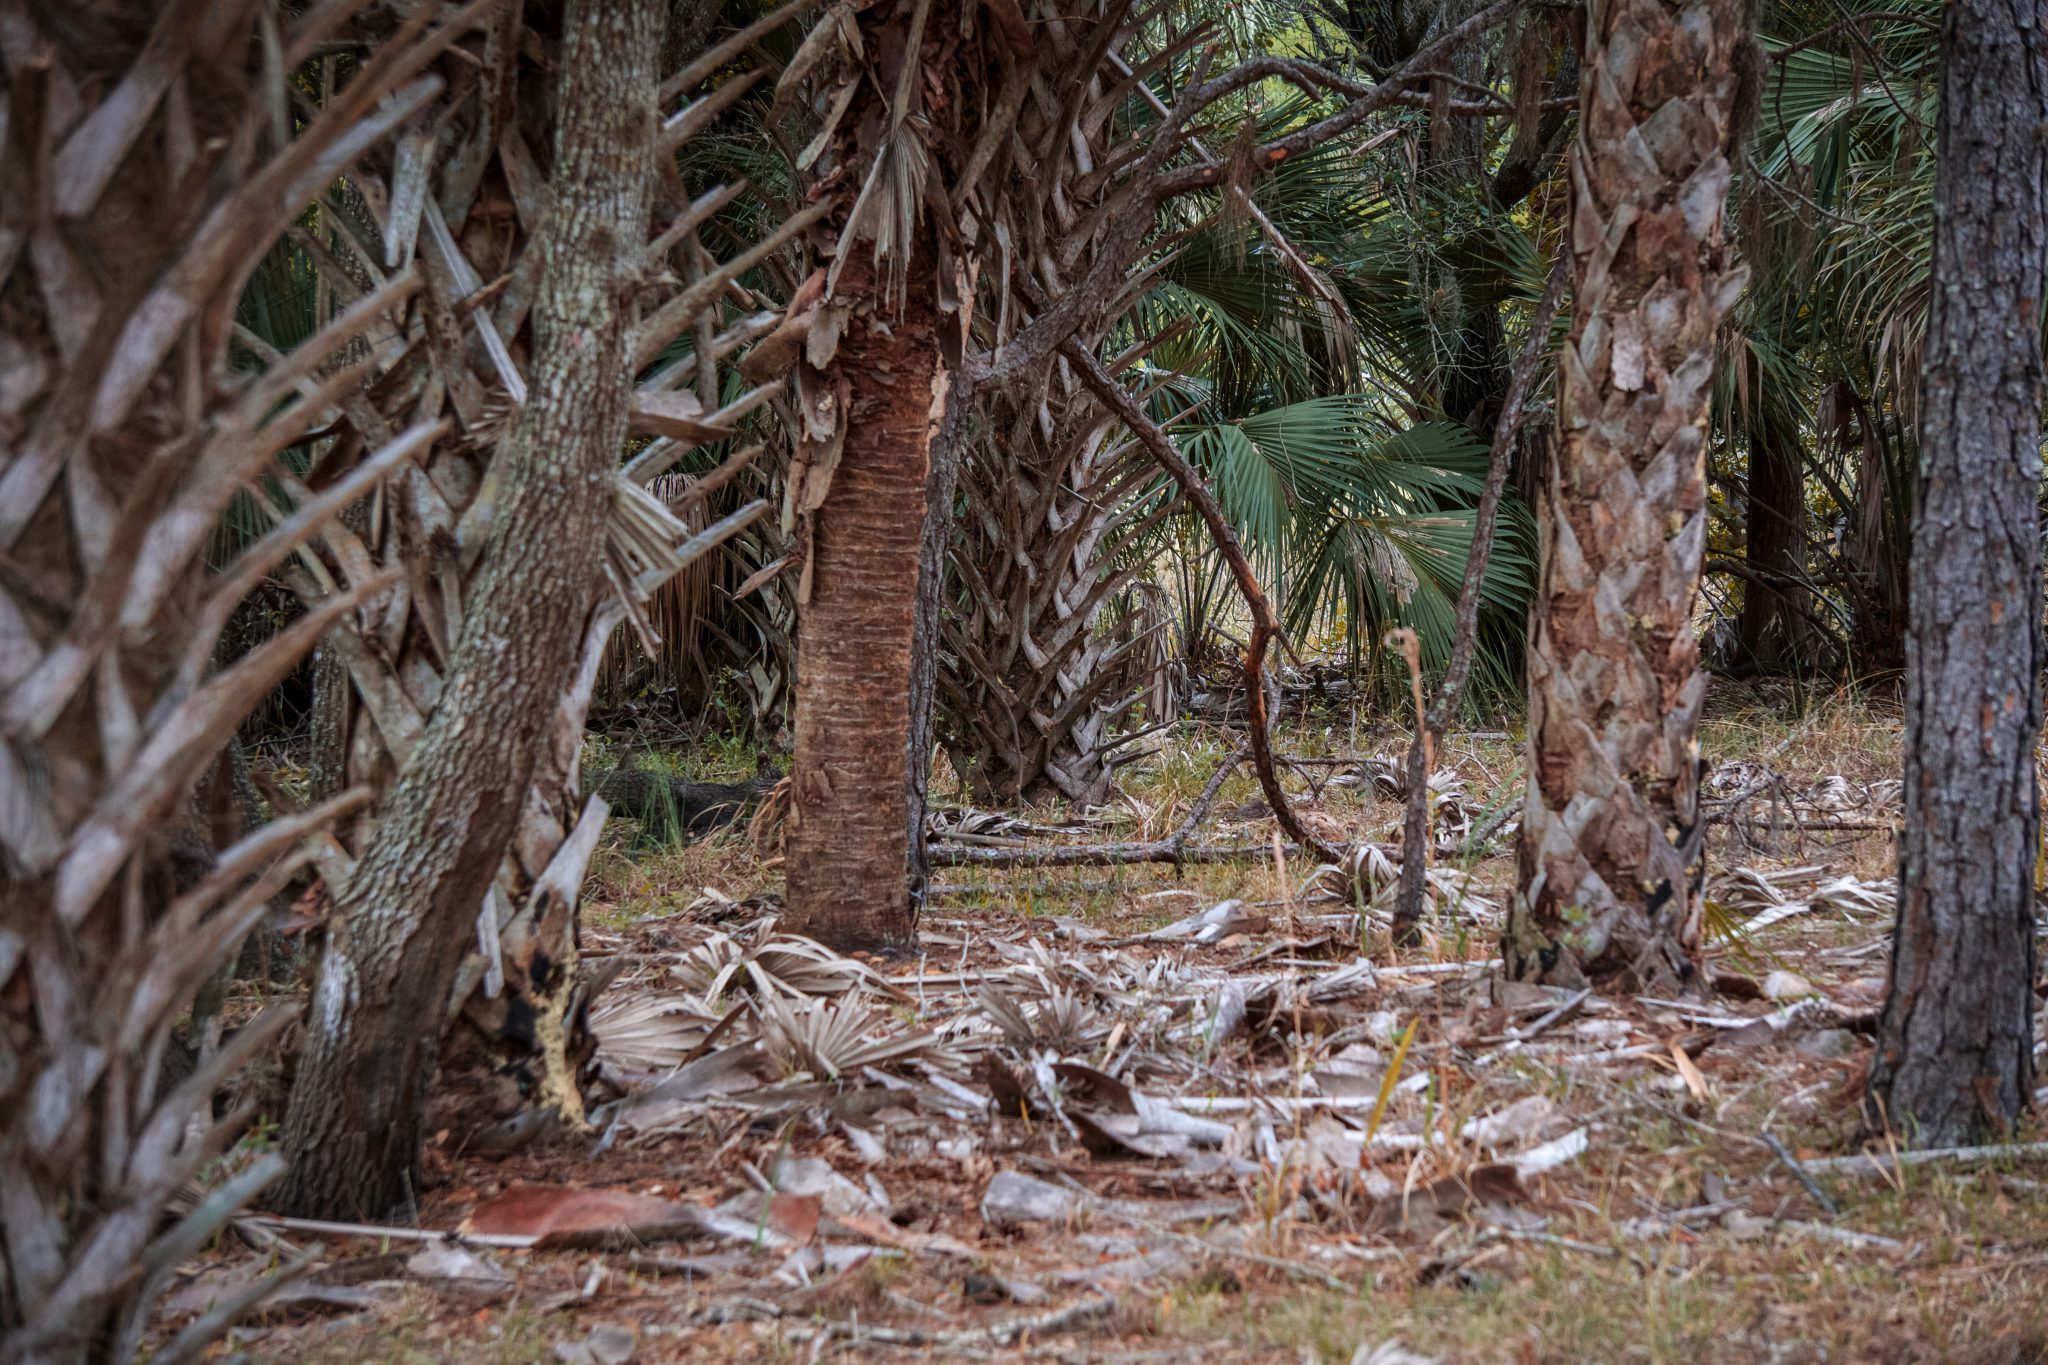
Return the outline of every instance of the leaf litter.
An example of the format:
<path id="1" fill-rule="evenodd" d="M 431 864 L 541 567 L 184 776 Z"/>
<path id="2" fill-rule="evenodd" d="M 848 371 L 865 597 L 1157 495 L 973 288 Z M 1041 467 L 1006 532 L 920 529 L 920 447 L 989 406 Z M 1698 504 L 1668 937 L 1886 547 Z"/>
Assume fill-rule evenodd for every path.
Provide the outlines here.
<path id="1" fill-rule="evenodd" d="M 928 915 L 921 956 L 887 963 L 845 956 L 779 928 L 771 903 L 707 890 L 680 913 L 588 936 L 590 955 L 620 969 L 591 1012 L 591 1080 L 608 1094 L 585 1136 L 489 1161 L 435 1147 L 418 1231 L 246 1218 L 237 1230 L 268 1259 L 311 1246 L 325 1263 L 242 1334 L 246 1348 L 289 1357 L 313 1334 L 375 1329 L 401 1292 L 475 1313 L 515 1298 L 566 1317 L 550 1344 L 555 1360 L 747 1358 L 773 1341 L 817 1352 L 995 1351 L 1031 1340 L 1073 1339 L 1077 1359 L 1111 1359 L 1179 1338 L 1170 1305 L 1193 1296 L 1413 1295 L 1477 1286 L 1558 1255 L 1666 1278 L 1718 1245 L 1783 1246 L 1905 1270 L 1929 1255 L 1927 1241 L 1849 1225 L 1801 1183 L 1882 1168 L 1882 1149 L 1839 1159 L 1883 981 L 1867 950 L 1888 929 L 1890 885 L 1845 859 L 1724 863 L 1707 892 L 1722 928 L 1701 993 L 1676 1000 L 1561 991 L 1500 980 L 1494 960 L 1508 859 L 1455 855 L 1490 816 L 1457 775 L 1439 775 L 1430 952 L 1396 959 L 1384 947 L 1399 854 L 1368 841 L 1340 865 L 1203 877 L 1191 888 L 1133 874 L 1109 923 L 988 906 Z M 941 817 L 948 834 L 1032 841 L 1098 829 L 953 809 Z M 172 1326 L 262 1267 L 245 1259 L 209 1267 L 168 1300 Z M 1801 787 L 1802 813 L 1879 809 L 1897 794 L 1832 778 Z M 1323 790 L 1398 794 L 1399 764 L 1336 765 Z M 1419 1359 L 1396 1336 L 1357 1339 L 1335 1358 Z M 1217 1359 L 1271 1359 L 1243 1336 L 1203 1342 Z M 1707 790 L 1746 803 L 1763 785 L 1739 769 Z M 1772 1129 L 1801 1136 L 1780 1162 Z M 360 1280 L 316 1282 L 354 1264 Z"/>

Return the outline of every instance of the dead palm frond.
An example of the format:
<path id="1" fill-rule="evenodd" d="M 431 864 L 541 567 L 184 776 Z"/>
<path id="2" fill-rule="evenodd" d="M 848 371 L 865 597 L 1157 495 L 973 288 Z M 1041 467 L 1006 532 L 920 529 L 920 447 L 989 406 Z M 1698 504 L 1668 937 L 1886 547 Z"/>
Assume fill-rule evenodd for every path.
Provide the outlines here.
<path id="1" fill-rule="evenodd" d="M 820 1080 L 838 1080 L 867 1068 L 897 1064 L 934 1052 L 938 1037 L 925 1029 L 901 1029 L 887 1014 L 876 1010 L 858 996 L 824 999 L 769 993 L 756 1000 L 762 1043 L 769 1055 L 788 1073 L 803 1071 Z"/>

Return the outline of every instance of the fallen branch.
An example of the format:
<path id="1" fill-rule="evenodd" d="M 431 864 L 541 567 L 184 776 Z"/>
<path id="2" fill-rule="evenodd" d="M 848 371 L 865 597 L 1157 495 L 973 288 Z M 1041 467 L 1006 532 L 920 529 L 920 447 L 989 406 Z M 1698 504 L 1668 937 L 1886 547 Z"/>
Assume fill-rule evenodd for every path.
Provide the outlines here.
<path id="1" fill-rule="evenodd" d="M 1452 653 L 1435 698 L 1411 743 L 1407 766 L 1407 806 L 1400 882 L 1393 922 L 1393 940 L 1398 946 L 1416 942 L 1423 904 L 1428 842 L 1428 780 L 1431 756 L 1461 698 L 1474 655 L 1482 585 L 1489 564 L 1512 451 L 1527 418 L 1528 401 L 1570 271 L 1571 251 L 1561 249 L 1532 319 L 1528 338 L 1512 369 L 1509 389 L 1494 430 L 1486 480 L 1474 520 L 1473 536 L 1458 600 Z"/>
<path id="2" fill-rule="evenodd" d="M 935 865 L 997 867 L 1066 866 L 1160 862 L 1172 863 L 1229 861 L 1237 858 L 1261 856 L 1270 851 L 1272 844 L 1188 847 L 1186 842 L 1211 808 L 1229 774 L 1244 760 L 1249 741 L 1240 744 L 1216 769 L 1178 827 L 1164 839 L 1103 845 L 994 848 L 932 848 L 928 860 Z"/>
<path id="3" fill-rule="evenodd" d="M 1069 337 L 1059 348 L 1074 366 L 1079 379 L 1117 416 L 1170 476 L 1199 513 L 1230 570 L 1253 622 L 1243 670 L 1250 752 L 1262 790 L 1282 830 L 1320 863 L 1342 863 L 1342 853 L 1310 833 L 1295 815 L 1274 769 L 1262 664 L 1269 644 L 1281 634 L 1279 624 L 1222 510 L 1201 476 L 1186 462 L 1165 432 L 1153 421 L 1136 399 L 1108 373 L 1094 353 Z"/>
<path id="4" fill-rule="evenodd" d="M 1762 1139 L 1778 1159 L 1795 1177 L 1820 1207 L 1832 1218 L 1839 1216 L 1839 1207 L 1789 1149 L 1772 1133 L 1767 1130 L 1762 1133 Z"/>
<path id="5" fill-rule="evenodd" d="M 242 1215 L 234 1221 L 236 1225 L 248 1224 L 257 1229 L 289 1231 L 318 1236 L 361 1238 L 383 1241 L 443 1242 L 503 1249 L 524 1249 L 533 1247 L 540 1241 L 540 1237 L 528 1235 L 466 1234 L 449 1231 L 386 1225 L 361 1224 L 280 1216 L 264 1213 Z"/>
<path id="6" fill-rule="evenodd" d="M 1808 1172 L 1887 1178 L 1894 1175 L 1901 1169 L 1944 1162 L 1970 1163 L 1997 1160 L 2048 1160 L 2048 1141 L 2035 1143 L 1939 1148 L 1902 1151 L 1880 1157 L 1866 1154 L 1812 1160 L 1803 1164 Z"/>
<path id="7" fill-rule="evenodd" d="M 1063 846 L 1022 849 L 933 848 L 929 857 L 933 866 L 966 866 L 988 868 L 1102 866 L 1154 863 L 1203 864 L 1270 857 L 1274 847 L 1271 842 L 1227 845 L 1194 845 L 1172 850 L 1167 840 L 1118 844 Z M 1299 845 L 1282 843 L 1279 848 L 1290 857 L 1302 851 Z"/>

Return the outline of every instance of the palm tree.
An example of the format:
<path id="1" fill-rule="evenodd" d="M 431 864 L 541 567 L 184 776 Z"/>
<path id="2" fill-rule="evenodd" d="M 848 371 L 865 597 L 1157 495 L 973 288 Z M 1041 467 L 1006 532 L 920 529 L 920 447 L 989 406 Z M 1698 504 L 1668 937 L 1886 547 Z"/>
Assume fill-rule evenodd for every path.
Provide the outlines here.
<path id="1" fill-rule="evenodd" d="M 838 946 L 906 946 L 915 939 L 911 862 L 918 848 L 930 679 L 919 680 L 936 644 L 939 582 L 969 401 L 956 373 L 975 333 L 978 276 L 993 262 L 1016 260 L 1031 289 L 1058 288 L 1070 262 L 1054 249 L 1104 190 L 1107 174 L 1069 134 L 1110 113 L 1097 72 L 1129 9 L 1119 0 L 1074 14 L 1049 6 L 992 10 L 971 26 L 950 1 L 898 0 L 859 15 L 857 45 L 835 31 L 837 17 L 810 40 L 834 58 L 820 67 L 811 105 L 824 119 L 809 139 L 818 193 L 838 193 L 836 249 L 799 293 L 788 327 L 804 343 L 793 374 L 800 425 L 783 521 L 801 565 L 787 904 L 797 926 Z M 1015 194 L 1019 145 L 1036 155 L 1030 174 L 1053 192 L 1048 198 Z M 978 315 L 983 328 L 1011 326 L 1001 304 Z M 1004 267 L 980 295 L 1008 293 L 1012 279 Z M 1055 114 L 1040 109 L 1038 86 L 1051 90 Z"/>
<path id="2" fill-rule="evenodd" d="M 1157 233 L 1156 255 L 1127 308 L 1106 312 L 1089 343 L 1117 347 L 1155 396 L 1154 413 L 1188 432 L 1187 451 L 1214 486 L 1298 630 L 1340 622 L 1354 646 L 1371 647 L 1387 624 L 1416 624 L 1438 660 L 1447 645 L 1450 613 L 1441 588 L 1458 577 L 1477 446 L 1448 429 L 1412 421 L 1426 403 L 1370 402 L 1359 392 L 1361 357 L 1373 383 L 1401 393 L 1436 394 L 1446 369 L 1426 345 L 1418 363 L 1367 331 L 1375 309 L 1414 319 L 1387 295 L 1408 296 L 1409 280 L 1350 268 L 1373 257 L 1359 224 L 1390 237 L 1384 191 L 1364 186 L 1348 151 L 1291 158 L 1246 197 L 1196 196 L 1173 206 Z M 940 676 L 944 737 L 955 768 L 982 794 L 1060 793 L 1080 802 L 1104 799 L 1116 753 L 1163 718 L 1136 709 L 1158 695 L 1159 641 L 1097 627 L 1132 615 L 1120 607 L 1135 584 L 1147 584 L 1171 509 L 1143 454 L 1056 365 L 1041 390 L 988 398 L 965 469 Z M 1091 161 L 1112 161 L 1115 137 L 1143 136 L 1166 106 L 1160 93 L 1141 83 L 1125 118 L 1102 123 Z M 1466 251 L 1496 292 L 1519 293 L 1530 270 L 1518 233 L 1506 229 L 1497 252 Z M 1312 119 L 1315 106 L 1296 100 L 1267 111 L 1239 111 L 1244 134 L 1270 138 Z M 1004 309 L 1030 314 L 1029 259 L 1014 268 Z M 1489 603 L 1514 607 L 1512 554 L 1490 582 Z M 1052 254 L 1090 263 L 1086 238 Z M 1162 89 L 1185 76 L 1160 65 Z M 1333 404 L 1317 395 L 1354 394 Z"/>
<path id="3" fill-rule="evenodd" d="M 235 1166 L 201 1202 L 179 1203 L 253 1117 L 246 1104 L 217 1119 L 212 1104 L 225 1079 L 276 1041 L 295 1011 L 279 1008 L 186 1051 L 173 1032 L 197 992 L 365 793 L 353 790 L 219 843 L 206 798 L 234 729 L 335 621 L 395 586 L 389 573 L 342 570 L 321 607 L 242 653 L 221 643 L 238 603 L 287 556 L 324 554 L 337 509 L 386 485 L 433 439 L 433 422 L 405 423 L 324 459 L 320 486 L 279 503 L 283 453 L 323 426 L 365 367 L 324 368 L 349 335 L 393 328 L 410 283 L 390 282 L 253 376 L 234 350 L 236 304 L 251 271 L 313 199 L 437 98 L 439 78 L 420 74 L 460 31 L 412 23 L 363 63 L 344 92 L 295 127 L 273 120 L 289 74 L 329 41 L 345 9 L 322 7 L 280 30 L 238 5 L 17 6 L 1 46 L 9 114 L 0 238 L 0 638 L 0 1210 L 0 1351 L 11 1361 L 133 1360 L 153 1301 L 177 1266 L 284 1169 L 273 1155 Z M 216 567 L 207 562 L 215 526 L 242 495 L 276 509 L 273 521 Z M 202 1317 L 168 1351 L 188 1358 L 277 1282 L 265 1279 Z"/>
<path id="4" fill-rule="evenodd" d="M 970 393 L 1028 383 L 1123 307 L 1161 205 L 1182 197 L 1231 190 L 1347 132 L 1392 103 L 1435 61 L 1498 22 L 1512 6 L 1504 0 L 1446 31 L 1387 82 L 1369 86 L 1299 60 L 1259 58 L 1209 78 L 1210 57 L 1198 58 L 1178 104 L 1098 161 L 1088 149 L 1087 120 L 1107 118 L 1140 78 L 1105 75 L 1099 61 L 1117 39 L 1128 11 L 1116 3 L 1092 12 L 992 10 L 989 24 L 967 26 L 945 5 L 905 0 L 860 14 L 858 46 L 829 31 L 788 70 L 818 76 L 809 105 L 824 121 L 804 145 L 826 191 L 850 197 L 831 257 L 799 291 L 776 362 L 793 366 L 802 427 L 784 520 L 796 534 L 801 616 L 788 905 L 798 925 L 841 946 L 908 946 L 914 931 L 914 871 L 898 885 L 917 848 L 930 674 L 959 455 L 974 414 Z M 1270 71 L 1341 104 L 1264 142 L 1255 135 L 1225 163 L 1204 151 L 1184 164 L 1190 117 L 1246 90 Z M 1055 107 L 1065 99 L 1084 119 L 1052 118 L 1030 168 L 1014 164 L 1016 118 L 1041 77 Z M 1085 60 L 1055 73 L 1033 32 L 1086 31 Z M 1026 170 L 1051 191 L 1049 198 L 1009 190 Z M 1067 157 L 1084 167 L 1068 197 L 1059 167 Z M 986 107 L 964 96 L 975 88 L 999 92 Z"/>
<path id="5" fill-rule="evenodd" d="M 1559 450 L 1537 503 L 1543 553 L 1529 656 L 1529 784 L 1523 812 L 1518 891 L 1503 949 L 1509 973 L 1554 982 L 1616 979 L 1649 989 L 1690 978 L 1700 929 L 1703 830 L 1697 805 L 1699 754 L 1694 734 L 1705 689 L 1692 620 L 1706 540 L 1706 427 L 1719 327 L 1743 282 L 1724 240 L 1723 215 L 1744 8 L 1732 0 L 1597 0 L 1588 13 L 1578 140 L 1573 153 L 1574 316 L 1560 367 Z"/>
<path id="6" fill-rule="evenodd" d="M 1157 628 L 1121 641 L 1098 628 L 1105 612 L 1149 567 L 1136 549 L 1169 508 L 1160 499 L 1144 497 L 1155 481 L 1152 469 L 1094 401 L 1056 369 L 1043 404 L 1020 411 L 998 399 L 987 404 L 984 435 L 968 453 L 961 483 L 963 507 L 949 560 L 955 580 L 943 621 L 945 653 L 937 670 L 943 738 L 956 771 L 986 800 L 1035 796 L 1047 787 L 1078 803 L 1099 803 L 1108 796 L 1112 756 L 1130 728 L 1118 724 L 1151 689 L 1151 680 L 1122 666 L 1128 660 L 1156 659 Z M 1149 515 L 1133 515 L 1131 509 L 1149 504 Z"/>

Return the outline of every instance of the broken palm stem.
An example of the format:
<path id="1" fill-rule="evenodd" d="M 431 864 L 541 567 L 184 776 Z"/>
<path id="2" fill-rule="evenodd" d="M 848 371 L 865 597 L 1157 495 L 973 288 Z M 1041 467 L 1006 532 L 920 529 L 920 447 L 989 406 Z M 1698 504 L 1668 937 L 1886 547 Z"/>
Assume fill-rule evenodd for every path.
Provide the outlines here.
<path id="1" fill-rule="evenodd" d="M 1203 479 L 1181 455 L 1168 435 L 1152 420 L 1137 400 L 1108 373 L 1094 353 L 1070 338 L 1060 346 L 1081 379 L 1128 428 L 1196 508 L 1231 572 L 1253 622 L 1244 663 L 1249 751 L 1261 788 L 1282 830 L 1320 863 L 1342 863 L 1342 853 L 1310 833 L 1297 818 L 1277 777 L 1271 745 L 1263 665 L 1268 646 L 1281 632 L 1275 615 L 1216 500 Z"/>
<path id="2" fill-rule="evenodd" d="M 1561 249 L 1531 321 L 1528 337 L 1512 368 L 1509 389 L 1494 430 L 1485 484 L 1474 519 L 1473 535 L 1458 600 L 1452 652 L 1436 696 L 1426 716 L 1420 719 L 1407 763 L 1407 802 L 1401 875 L 1393 922 L 1394 943 L 1406 946 L 1417 941 L 1424 897 L 1429 824 L 1428 785 L 1431 751 L 1458 707 L 1473 659 L 1482 586 L 1494 544 L 1500 504 L 1516 442 L 1527 419 L 1528 403 L 1542 358 L 1548 353 L 1550 333 L 1570 271 L 1572 252 Z"/>

